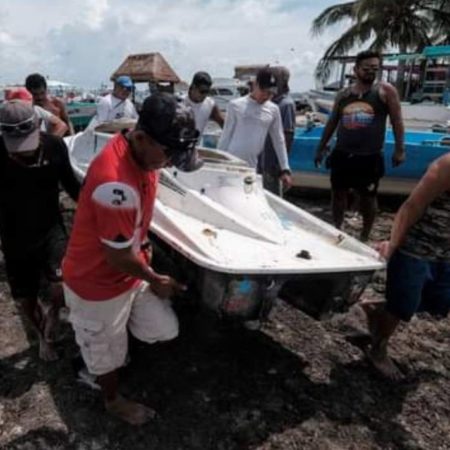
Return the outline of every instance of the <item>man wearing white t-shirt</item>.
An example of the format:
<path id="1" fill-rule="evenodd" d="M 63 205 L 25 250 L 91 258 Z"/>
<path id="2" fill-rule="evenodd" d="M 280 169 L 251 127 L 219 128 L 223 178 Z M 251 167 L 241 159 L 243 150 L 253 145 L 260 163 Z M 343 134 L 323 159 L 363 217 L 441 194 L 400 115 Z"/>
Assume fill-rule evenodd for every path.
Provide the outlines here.
<path id="1" fill-rule="evenodd" d="M 188 91 L 188 95 L 183 102 L 192 109 L 195 119 L 196 128 L 200 133 L 201 136 L 209 120 L 215 121 L 222 129 L 224 123 L 224 119 L 214 100 L 209 95 L 212 83 L 212 80 L 209 74 L 205 72 L 199 72 L 195 73 Z"/>
<path id="2" fill-rule="evenodd" d="M 256 168 L 259 156 L 264 148 L 266 137 L 270 136 L 280 167 L 279 177 L 285 188 L 289 188 L 292 183 L 285 140 L 280 112 L 278 107 L 270 100 L 276 91 L 277 85 L 273 71 L 269 68 L 263 68 L 257 74 L 251 93 L 246 96 L 231 101 L 228 106 L 223 132 L 218 144 L 218 148 L 226 151 L 244 160 L 252 167 Z"/>
<path id="3" fill-rule="evenodd" d="M 100 99 L 97 105 L 97 112 L 89 126 L 91 128 L 99 124 L 125 118 L 137 119 L 138 115 L 133 103 L 128 99 L 133 89 L 133 83 L 130 77 L 126 76 L 119 76 L 115 81 L 112 93 L 105 96 Z"/>

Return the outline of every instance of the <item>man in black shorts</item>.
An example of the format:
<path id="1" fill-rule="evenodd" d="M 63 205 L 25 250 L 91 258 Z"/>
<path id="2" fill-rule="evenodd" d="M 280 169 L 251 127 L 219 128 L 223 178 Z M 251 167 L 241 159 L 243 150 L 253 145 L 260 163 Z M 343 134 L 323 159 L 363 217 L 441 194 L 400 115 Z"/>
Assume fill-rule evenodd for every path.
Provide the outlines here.
<path id="1" fill-rule="evenodd" d="M 331 115 L 325 128 L 315 156 L 315 165 L 319 167 L 326 152 L 328 143 L 337 127 L 337 144 L 326 162 L 331 170 L 332 206 L 334 224 L 338 229 L 342 226 L 350 188 L 358 193 L 360 211 L 363 218 L 363 227 L 360 240 L 367 241 L 375 218 L 377 207 L 376 195 L 380 178 L 384 175 L 384 159 L 383 150 L 387 117 L 389 114 L 395 137 L 395 150 L 391 161 L 394 167 L 405 161 L 404 140 L 404 130 L 401 113 L 401 107 L 397 91 L 391 84 L 381 81 L 376 82 L 376 77 L 381 65 L 381 56 L 374 52 L 366 51 L 357 54 L 354 70 L 356 80 L 354 84 L 338 93 Z"/>
<path id="2" fill-rule="evenodd" d="M 78 197 L 80 186 L 72 171 L 69 160 L 67 147 L 61 138 L 39 131 L 39 121 L 30 102 L 15 100 L 4 103 L 0 110 L 0 236 L 8 281 L 13 298 L 18 300 L 25 314 L 39 338 L 39 356 L 45 360 L 57 359 L 49 339 L 49 326 L 55 319 L 57 311 L 63 300 L 60 265 L 66 246 L 66 235 L 59 207 L 59 187 L 60 183 L 75 201 Z M 49 302 L 50 306 L 46 315 L 37 301 L 42 293 Z"/>

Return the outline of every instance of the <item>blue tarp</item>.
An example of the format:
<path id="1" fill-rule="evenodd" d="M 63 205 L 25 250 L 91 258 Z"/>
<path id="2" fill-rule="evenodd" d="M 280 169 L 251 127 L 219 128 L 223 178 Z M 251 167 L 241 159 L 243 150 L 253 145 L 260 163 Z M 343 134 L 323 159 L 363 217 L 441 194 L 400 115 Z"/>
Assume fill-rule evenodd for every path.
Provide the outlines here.
<path id="1" fill-rule="evenodd" d="M 425 47 L 422 53 L 416 53 L 396 54 L 388 56 L 384 58 L 387 61 L 391 61 L 395 60 L 402 61 L 418 60 L 426 58 L 435 58 L 449 56 L 450 58 L 450 45 L 443 45 L 439 46 L 429 46 Z"/>
<path id="2" fill-rule="evenodd" d="M 407 61 L 416 60 L 420 59 L 424 57 L 422 54 L 418 53 L 413 53 L 415 54 L 399 54 L 391 55 L 387 57 L 384 58 L 385 61 Z"/>
<path id="3" fill-rule="evenodd" d="M 450 56 L 450 45 L 443 45 L 441 46 L 430 46 L 426 47 L 423 51 L 423 55 L 428 58 L 437 57 Z"/>

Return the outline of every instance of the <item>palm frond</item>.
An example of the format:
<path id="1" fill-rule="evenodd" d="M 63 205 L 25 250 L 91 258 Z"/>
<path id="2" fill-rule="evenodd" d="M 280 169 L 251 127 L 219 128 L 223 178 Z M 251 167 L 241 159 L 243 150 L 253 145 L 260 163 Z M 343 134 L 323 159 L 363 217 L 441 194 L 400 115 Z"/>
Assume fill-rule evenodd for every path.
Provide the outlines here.
<path id="1" fill-rule="evenodd" d="M 334 25 L 343 20 L 353 18 L 353 10 L 354 6 L 357 1 L 351 1 L 346 3 L 332 6 L 324 10 L 319 16 L 315 18 L 312 24 L 311 31 L 312 35 L 318 35 L 326 28 Z"/>
<path id="2" fill-rule="evenodd" d="M 313 34 L 317 35 L 327 27 L 330 27 L 345 19 L 350 19 L 350 28 L 331 44 L 318 64 L 315 73 L 317 80 L 326 81 L 335 62 L 333 57 L 345 55 L 359 44 L 371 41 L 370 48 L 380 51 L 394 47 L 403 52 L 408 51 L 420 51 L 427 45 L 439 42 L 450 42 L 450 0 L 354 0 L 354 1 L 332 6 L 324 10 L 314 21 L 312 27 Z"/>
<path id="3" fill-rule="evenodd" d="M 315 69 L 315 76 L 318 81 L 325 83 L 328 79 L 331 73 L 331 70 L 336 66 L 337 62 L 334 58 L 339 56 L 343 56 L 353 49 L 360 45 L 370 37 L 371 31 L 370 25 L 367 21 L 359 24 L 355 24 L 351 27 L 335 41 L 328 48 Z M 362 35 L 365 39 L 360 39 Z"/>

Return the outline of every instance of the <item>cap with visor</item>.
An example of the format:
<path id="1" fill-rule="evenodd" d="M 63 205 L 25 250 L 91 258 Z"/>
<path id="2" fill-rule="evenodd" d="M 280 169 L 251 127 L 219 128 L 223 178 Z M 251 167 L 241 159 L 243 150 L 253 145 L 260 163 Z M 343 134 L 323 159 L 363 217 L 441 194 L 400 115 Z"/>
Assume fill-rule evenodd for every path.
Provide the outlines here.
<path id="1" fill-rule="evenodd" d="M 173 164 L 181 170 L 190 171 L 198 168 L 198 164 L 191 164 L 197 156 L 195 147 L 199 137 L 199 133 L 195 126 L 195 119 L 192 111 L 188 106 L 177 102 L 174 96 L 166 93 L 155 93 L 144 100 L 138 119 L 137 128 L 143 130 L 157 142 L 166 148 L 165 152 L 170 158 Z"/>
<path id="2" fill-rule="evenodd" d="M 40 139 L 39 120 L 35 113 L 34 109 L 31 103 L 27 101 L 17 100 L 12 100 L 4 103 L 0 109 L 0 129 L 7 151 L 11 153 L 18 153 L 32 151 L 38 148 Z"/>

